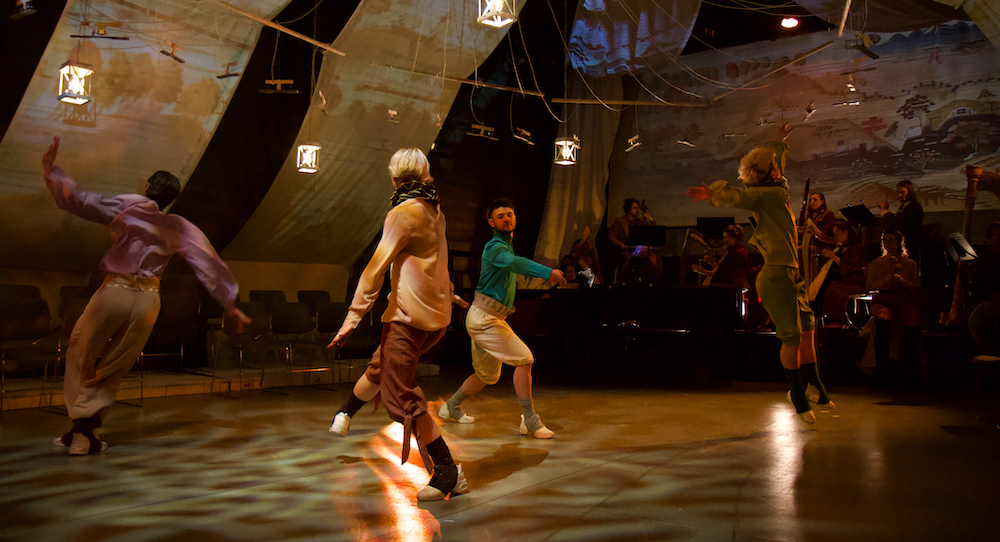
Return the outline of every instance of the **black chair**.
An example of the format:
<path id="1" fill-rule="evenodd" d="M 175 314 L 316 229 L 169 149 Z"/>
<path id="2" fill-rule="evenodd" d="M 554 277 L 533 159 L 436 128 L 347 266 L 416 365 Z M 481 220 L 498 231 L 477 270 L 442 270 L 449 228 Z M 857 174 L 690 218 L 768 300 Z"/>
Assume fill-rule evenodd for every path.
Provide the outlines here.
<path id="1" fill-rule="evenodd" d="M 270 325 L 266 306 L 260 302 L 237 302 L 235 306 L 252 320 L 248 325 L 229 315 L 224 316 L 222 329 L 228 340 L 228 345 L 238 351 L 239 377 L 239 390 L 243 390 L 243 371 L 244 351 L 251 350 L 266 351 L 272 347 L 268 342 L 268 336 L 270 332 Z M 212 374 L 214 391 L 214 382 L 217 377 L 218 357 L 218 350 L 216 353 Z"/>
<path id="2" fill-rule="evenodd" d="M 5 390 L 5 379 L 8 359 L 27 364 L 49 355 L 45 350 L 41 342 L 51 334 L 51 318 L 47 304 L 42 298 L 0 298 L 0 415 L 2 415 Z"/>
<path id="3" fill-rule="evenodd" d="M 13 284 L 0 284 L 0 299 L 42 299 L 40 290 L 36 285 Z"/>
<path id="4" fill-rule="evenodd" d="M 296 368 L 294 353 L 297 347 L 307 346 L 315 352 L 317 360 L 324 357 L 322 350 L 325 345 L 321 343 L 322 337 L 317 330 L 312 318 L 309 307 L 304 303 L 278 303 L 272 307 L 271 331 L 284 347 L 287 372 L 289 376 L 294 373 L 303 373 L 307 375 L 314 372 L 324 372 L 333 370 L 329 365 L 321 366 L 312 366 L 304 365 Z"/>
<path id="5" fill-rule="evenodd" d="M 298 302 L 306 304 L 310 311 L 311 317 L 315 319 L 317 316 L 318 308 L 318 304 L 322 302 L 331 302 L 329 292 L 325 291 L 309 290 L 299 290 L 297 293 L 297 298 Z"/>
<path id="6" fill-rule="evenodd" d="M 266 307 L 269 315 L 272 313 L 274 305 L 287 302 L 284 292 L 279 290 L 251 290 L 249 293 L 249 300 L 252 302 L 262 302 Z"/>
<path id="7" fill-rule="evenodd" d="M 349 306 L 347 302 L 333 302 L 327 301 L 317 303 L 317 330 L 323 337 L 324 343 L 329 343 L 340 329 L 346 316 Z M 341 348 L 336 346 L 327 350 L 328 356 L 336 363 L 346 363 L 348 367 L 348 378 L 353 368 L 352 360 L 340 358 Z M 335 380 L 342 381 L 339 369 L 335 371 Z"/>
<path id="8" fill-rule="evenodd" d="M 43 378 L 39 401 L 41 407 L 47 388 L 49 391 L 48 404 L 42 407 L 43 411 L 66 415 L 65 406 L 52 405 L 57 384 L 60 368 L 65 366 L 66 358 L 66 352 L 73 329 L 89 302 L 89 298 L 61 298 L 61 315 L 63 322 L 57 341 L 57 357 L 53 365 L 51 380 L 48 373 L 49 360 L 47 356 L 43 374 Z"/>

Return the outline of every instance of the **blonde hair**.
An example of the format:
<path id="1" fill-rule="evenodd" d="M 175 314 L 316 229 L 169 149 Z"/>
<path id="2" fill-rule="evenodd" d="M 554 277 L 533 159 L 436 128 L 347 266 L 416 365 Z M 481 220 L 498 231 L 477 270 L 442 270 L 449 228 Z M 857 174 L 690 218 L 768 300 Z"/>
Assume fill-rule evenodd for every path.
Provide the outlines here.
<path id="1" fill-rule="evenodd" d="M 399 179 L 405 182 L 412 181 L 423 181 L 425 174 L 429 172 L 429 163 L 424 153 L 419 149 L 410 147 L 400 149 L 394 153 L 390 160 L 388 168 L 390 174 L 393 179 Z"/>
<path id="2" fill-rule="evenodd" d="M 777 167 L 775 162 L 776 156 L 774 149 L 766 147 L 758 147 L 753 149 L 749 152 L 741 159 L 739 169 L 739 177 L 747 187 L 760 186 L 770 186 L 784 184 L 782 179 L 775 179 L 770 175 L 771 169 Z"/>

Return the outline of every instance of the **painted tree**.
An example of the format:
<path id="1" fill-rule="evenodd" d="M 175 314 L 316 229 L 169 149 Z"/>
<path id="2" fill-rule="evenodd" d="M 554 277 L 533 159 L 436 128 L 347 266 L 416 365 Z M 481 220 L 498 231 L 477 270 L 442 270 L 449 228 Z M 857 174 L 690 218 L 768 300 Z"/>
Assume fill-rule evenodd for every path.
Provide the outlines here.
<path id="1" fill-rule="evenodd" d="M 920 116 L 921 122 L 921 126 L 923 126 L 923 117 L 929 112 L 930 108 L 936 104 L 925 95 L 919 94 L 906 100 L 904 103 L 896 112 L 906 119 L 911 119 L 915 116 Z"/>

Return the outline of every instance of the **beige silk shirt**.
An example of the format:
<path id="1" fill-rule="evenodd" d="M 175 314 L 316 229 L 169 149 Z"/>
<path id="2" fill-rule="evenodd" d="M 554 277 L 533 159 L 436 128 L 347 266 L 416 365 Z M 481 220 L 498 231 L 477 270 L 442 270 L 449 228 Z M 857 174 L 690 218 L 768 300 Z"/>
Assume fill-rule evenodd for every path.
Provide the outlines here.
<path id="1" fill-rule="evenodd" d="M 386 269 L 390 268 L 391 291 L 388 297 L 388 306 L 381 318 L 382 323 L 399 322 L 424 331 L 434 331 L 446 327 L 451 321 L 451 284 L 447 266 L 448 260 L 445 217 L 439 207 L 433 207 L 420 197 L 401 202 L 387 214 L 381 239 L 372 257 L 361 276 L 344 324 L 355 329 L 363 316 L 374 304 L 382 286 Z"/>

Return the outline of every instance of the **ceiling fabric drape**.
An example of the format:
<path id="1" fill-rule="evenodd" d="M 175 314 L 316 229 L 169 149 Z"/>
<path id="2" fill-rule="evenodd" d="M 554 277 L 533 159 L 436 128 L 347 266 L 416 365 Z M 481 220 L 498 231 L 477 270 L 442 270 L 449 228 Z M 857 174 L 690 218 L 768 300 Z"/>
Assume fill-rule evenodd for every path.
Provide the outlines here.
<path id="1" fill-rule="evenodd" d="M 692 32 L 701 1 L 583 0 L 578 6 L 569 40 L 569 63 L 577 72 L 568 74 L 566 97 L 582 100 L 622 100 L 622 79 L 648 70 L 651 64 L 661 64 L 679 56 Z M 599 229 L 605 206 L 605 189 L 609 175 L 608 163 L 612 152 L 623 105 L 564 104 L 561 115 L 565 121 L 559 135 L 579 135 L 582 143 L 576 166 L 553 166 L 543 219 L 535 253 L 536 260 L 554 266 L 569 249 L 574 240 L 581 238 L 586 227 L 591 228 L 593 240 Z M 655 97 L 647 94 L 639 97 L 639 101 L 656 101 Z"/>
<path id="2" fill-rule="evenodd" d="M 42 179 L 41 156 L 57 134 L 62 140 L 57 163 L 78 181 L 80 189 L 108 196 L 144 190 L 146 179 L 156 170 L 169 170 L 185 182 L 198 163 L 227 106 L 240 78 L 216 78 L 220 74 L 241 72 L 259 37 L 261 25 L 214 2 L 174 3 L 145 0 L 70 0 L 0 145 L 0 253 L 7 268 L 92 270 L 109 244 L 107 229 L 74 217 L 55 207 Z M 95 72 L 89 104 L 68 106 L 57 99 L 60 67 L 69 60 L 91 65 Z M 287 4 L 287 0 L 232 1 L 235 7 L 271 19 Z M 106 22 L 106 35 L 129 38 L 125 40 L 70 37 L 93 34 Z M 175 54 L 182 64 L 161 51 Z"/>
<path id="3" fill-rule="evenodd" d="M 503 38 L 507 31 L 477 24 L 476 3 L 432 0 L 407 2 L 363 1 L 332 46 L 347 54 L 343 57 L 326 53 L 310 108 L 299 134 L 298 142 L 320 141 L 319 172 L 310 175 L 296 172 L 294 148 L 260 206 L 244 228 L 222 254 L 227 259 L 303 263 L 352 264 L 381 229 L 392 190 L 387 168 L 389 157 L 400 147 L 417 147 L 428 153 L 461 84 L 438 76 L 467 79 Z"/>
<path id="4" fill-rule="evenodd" d="M 946 5 L 934 0 L 853 0 L 845 28 L 845 37 L 853 36 L 854 31 L 866 32 L 899 32 L 935 26 L 954 20 L 968 20 L 966 14 L 959 10 L 957 5 Z M 846 0 L 795 0 L 798 4 L 814 15 L 835 25 L 840 24 Z"/>
<path id="5" fill-rule="evenodd" d="M 573 68 L 583 70 L 591 77 L 647 69 L 646 58 L 664 55 L 679 55 L 684 48 L 693 29 L 701 4 L 701 0 L 678 0 L 670 1 L 648 0 L 581 0 L 572 27 L 569 40 L 569 62 Z"/>

